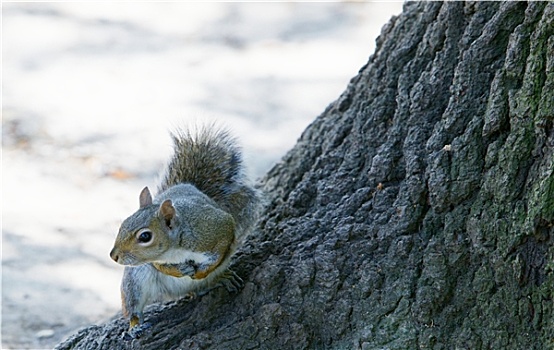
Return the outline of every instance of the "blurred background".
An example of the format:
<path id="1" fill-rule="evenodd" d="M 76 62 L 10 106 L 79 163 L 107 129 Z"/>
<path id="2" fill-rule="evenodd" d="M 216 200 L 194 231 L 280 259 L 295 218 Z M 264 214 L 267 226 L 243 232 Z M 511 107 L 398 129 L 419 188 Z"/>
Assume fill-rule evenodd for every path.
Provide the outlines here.
<path id="1" fill-rule="evenodd" d="M 123 268 L 110 260 L 109 255 L 120 222 L 138 208 L 138 194 L 145 185 L 153 187 L 171 151 L 170 130 L 214 121 L 228 127 L 239 140 L 244 150 L 246 167 L 253 178 L 260 178 L 291 148 L 306 126 L 343 92 L 349 81 L 368 60 L 381 27 L 394 15 L 401 13 L 402 2 L 326 3 L 103 3 L 4 3 L 2 8 L 2 349 L 50 348 L 79 328 L 106 320 L 120 310 L 119 285 Z"/>

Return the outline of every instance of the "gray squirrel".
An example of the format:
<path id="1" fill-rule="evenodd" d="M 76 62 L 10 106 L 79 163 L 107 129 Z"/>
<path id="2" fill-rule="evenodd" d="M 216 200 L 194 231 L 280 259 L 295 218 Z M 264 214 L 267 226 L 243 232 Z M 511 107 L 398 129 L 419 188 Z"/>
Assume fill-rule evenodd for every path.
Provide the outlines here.
<path id="1" fill-rule="evenodd" d="M 197 293 L 205 293 L 215 287 L 224 286 L 231 292 L 236 291 L 242 286 L 242 280 L 228 268 L 231 257 L 238 245 L 251 230 L 258 216 L 261 201 L 259 192 L 248 183 L 243 168 L 240 150 L 227 131 L 210 126 L 200 129 L 196 134 L 181 131 L 173 134 L 174 153 L 159 187 L 158 194 L 153 198 L 147 186 L 139 195 L 140 209 L 122 222 L 110 256 L 114 261 L 125 266 L 121 287 L 123 315 L 129 318 L 130 330 L 124 335 L 129 338 L 139 338 L 150 324 L 144 323 L 143 312 L 144 307 L 153 302 L 174 300 L 185 297 L 192 297 Z"/>

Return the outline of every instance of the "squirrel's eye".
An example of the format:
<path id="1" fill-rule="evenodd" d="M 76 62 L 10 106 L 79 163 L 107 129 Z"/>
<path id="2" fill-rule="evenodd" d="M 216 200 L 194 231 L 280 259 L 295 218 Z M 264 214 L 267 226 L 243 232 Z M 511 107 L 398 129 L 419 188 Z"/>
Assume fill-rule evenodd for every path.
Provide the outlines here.
<path id="1" fill-rule="evenodd" d="M 136 237 L 139 243 L 147 243 L 151 241 L 152 237 L 152 232 L 148 230 L 142 230 L 138 232 Z"/>

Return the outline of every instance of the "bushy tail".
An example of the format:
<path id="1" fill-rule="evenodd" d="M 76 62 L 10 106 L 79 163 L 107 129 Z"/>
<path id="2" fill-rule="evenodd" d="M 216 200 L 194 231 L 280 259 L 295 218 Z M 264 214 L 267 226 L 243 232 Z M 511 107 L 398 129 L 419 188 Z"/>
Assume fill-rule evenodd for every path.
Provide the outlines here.
<path id="1" fill-rule="evenodd" d="M 243 168 L 241 152 L 235 141 L 226 130 L 220 129 L 213 126 L 206 126 L 193 133 L 180 130 L 172 134 L 174 142 L 174 154 L 169 164 L 160 186 L 160 191 L 163 191 L 174 185 L 181 183 L 190 183 L 215 201 L 223 209 L 230 213 L 234 218 L 237 224 L 237 234 L 238 238 L 249 231 L 257 218 L 260 204 L 260 197 L 258 191 L 248 184 Z"/>

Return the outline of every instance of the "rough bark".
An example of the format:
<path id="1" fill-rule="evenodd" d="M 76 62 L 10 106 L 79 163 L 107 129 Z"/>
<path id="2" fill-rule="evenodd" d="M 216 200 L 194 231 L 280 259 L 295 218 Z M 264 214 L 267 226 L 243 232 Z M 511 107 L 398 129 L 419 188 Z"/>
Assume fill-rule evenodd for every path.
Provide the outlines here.
<path id="1" fill-rule="evenodd" d="M 331 104 L 303 134 L 297 144 L 263 179 L 269 202 L 258 228 L 235 259 L 234 268 L 246 282 L 244 289 L 234 296 L 220 289 L 188 304 L 184 301 L 150 309 L 145 318 L 156 325 L 148 336 L 128 343 L 119 338 L 127 324 L 121 319 L 84 329 L 57 347 L 61 349 L 256 349 L 455 349 L 554 349 L 554 3 L 505 2 L 406 3 L 403 13 L 384 27 L 375 52 L 337 101 Z"/>

